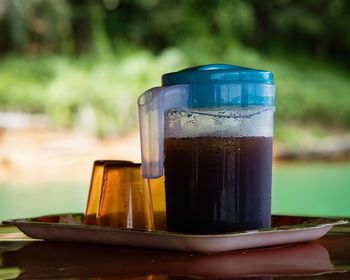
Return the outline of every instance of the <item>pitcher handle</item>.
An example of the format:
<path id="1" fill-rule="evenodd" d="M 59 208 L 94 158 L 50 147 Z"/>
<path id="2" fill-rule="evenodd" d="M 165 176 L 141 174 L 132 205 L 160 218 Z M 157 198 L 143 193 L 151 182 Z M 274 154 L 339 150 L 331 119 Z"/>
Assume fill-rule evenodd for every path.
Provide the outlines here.
<path id="1" fill-rule="evenodd" d="M 139 118 L 141 149 L 142 164 L 141 168 L 143 177 L 151 179 L 158 178 L 163 175 L 164 140 L 164 112 L 169 109 L 183 108 L 187 107 L 188 101 L 188 85 L 174 85 L 176 86 L 160 87 L 156 87 L 148 90 L 141 95 L 138 100 Z"/>

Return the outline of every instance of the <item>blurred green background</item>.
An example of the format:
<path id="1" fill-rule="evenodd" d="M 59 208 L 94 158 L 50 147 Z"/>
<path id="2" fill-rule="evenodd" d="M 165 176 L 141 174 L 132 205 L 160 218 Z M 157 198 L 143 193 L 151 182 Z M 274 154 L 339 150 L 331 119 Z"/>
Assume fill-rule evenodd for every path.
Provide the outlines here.
<path id="1" fill-rule="evenodd" d="M 135 105 L 138 96 L 147 89 L 160 84 L 160 74 L 195 65 L 214 63 L 226 63 L 274 71 L 277 88 L 276 136 L 281 141 L 297 141 L 300 137 L 294 127 L 300 124 L 309 126 L 319 137 L 330 132 L 328 128 L 349 129 L 350 125 L 350 54 L 350 3 L 345 0 L 326 1 L 322 0 L 299 1 L 285 0 L 262 1 L 256 0 L 215 1 L 105 0 L 1 0 L 0 5 L 0 109 L 6 111 L 22 111 L 48 114 L 53 125 L 72 126 L 80 113 L 88 108 L 96 118 L 96 133 L 102 136 L 126 131 L 134 128 L 137 121 Z"/>
<path id="2" fill-rule="evenodd" d="M 276 155 L 278 160 L 274 170 L 273 209 L 277 213 L 332 215 L 350 215 L 350 208 L 346 198 L 349 191 L 350 113 L 350 2 L 346 0 L 278 0 L 264 1 L 254 0 L 216 1 L 182 0 L 174 1 L 143 0 L 0 0 L 0 109 L 1 113 L 18 112 L 43 115 L 47 118 L 50 129 L 71 129 L 79 127 L 102 139 L 130 133 L 136 130 L 138 121 L 136 102 L 139 95 L 148 88 L 160 85 L 160 75 L 195 65 L 214 63 L 226 63 L 273 71 L 277 90 L 275 125 Z M 7 197 L 13 202 L 23 191 L 13 194 L 14 184 L 0 177 L 0 199 Z M 78 195 L 80 200 L 59 206 L 56 210 L 79 210 L 85 202 L 85 195 Z M 310 164 L 280 164 L 282 160 L 324 161 L 337 160 L 341 164 L 316 163 Z M 22 214 L 27 207 L 15 206 L 23 212 L 13 211 L 7 205 L 2 216 L 7 218 Z M 10 130 L 4 123 L 0 131 Z M 0 158 L 6 166 L 8 159 Z M 41 211 L 48 212 L 49 205 Z M 66 189 L 72 183 L 65 183 Z M 86 182 L 83 193 L 87 192 Z"/>

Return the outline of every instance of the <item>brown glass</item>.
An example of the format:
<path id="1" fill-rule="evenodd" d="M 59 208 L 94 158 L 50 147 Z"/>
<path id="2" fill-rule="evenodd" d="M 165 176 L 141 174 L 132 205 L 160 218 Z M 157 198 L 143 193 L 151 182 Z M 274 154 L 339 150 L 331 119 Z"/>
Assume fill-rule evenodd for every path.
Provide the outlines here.
<path id="1" fill-rule="evenodd" d="M 106 226 L 144 230 L 150 230 L 154 229 L 154 224 L 152 203 L 151 194 L 146 180 L 142 178 L 140 164 L 135 164 L 131 163 L 120 166 L 105 164 L 104 168 L 102 190 L 97 217 L 97 221 L 99 225 Z"/>
<path id="2" fill-rule="evenodd" d="M 127 164 L 132 164 L 132 161 L 112 160 L 96 160 L 93 165 L 92 175 L 91 177 L 89 193 L 83 220 L 84 223 L 90 225 L 97 225 L 97 213 L 99 205 L 100 198 L 102 190 L 103 177 L 104 169 L 105 165 L 118 167 Z"/>

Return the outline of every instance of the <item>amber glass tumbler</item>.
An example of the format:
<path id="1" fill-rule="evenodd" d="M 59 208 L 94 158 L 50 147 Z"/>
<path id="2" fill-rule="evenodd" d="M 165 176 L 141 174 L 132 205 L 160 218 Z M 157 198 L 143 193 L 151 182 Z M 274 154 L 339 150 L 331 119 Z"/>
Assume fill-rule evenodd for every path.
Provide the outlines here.
<path id="1" fill-rule="evenodd" d="M 133 163 L 129 161 L 115 160 L 96 160 L 93 165 L 92 175 L 91 177 L 89 193 L 86 208 L 84 215 L 83 222 L 89 225 L 97 225 L 97 213 L 101 195 L 102 191 L 104 168 L 105 165 L 117 167 Z"/>
<path id="2" fill-rule="evenodd" d="M 129 163 L 121 166 L 106 164 L 104 166 L 102 190 L 97 217 L 97 221 L 99 225 L 122 228 L 126 228 L 142 230 L 154 230 L 154 223 L 152 202 L 150 190 L 146 180 L 142 178 L 140 164 Z"/>

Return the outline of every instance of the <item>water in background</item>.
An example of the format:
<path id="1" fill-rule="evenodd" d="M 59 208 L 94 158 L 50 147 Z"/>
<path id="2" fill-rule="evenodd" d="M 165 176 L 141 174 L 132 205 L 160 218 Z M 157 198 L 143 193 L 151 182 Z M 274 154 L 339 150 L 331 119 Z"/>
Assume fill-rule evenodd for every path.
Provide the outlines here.
<path id="1" fill-rule="evenodd" d="M 297 163 L 295 164 L 287 164 L 275 166 L 273 173 L 272 204 L 272 212 L 276 214 L 284 214 L 301 215 L 350 217 L 350 206 L 349 202 L 350 192 L 350 163 L 323 163 L 303 164 Z"/>
<path id="2" fill-rule="evenodd" d="M 9 183 L 0 183 L 0 221 L 8 219 L 32 217 L 50 214 L 65 213 L 84 212 L 88 193 L 89 185 L 89 181 L 83 182 L 50 182 L 33 185 L 21 185 Z"/>

